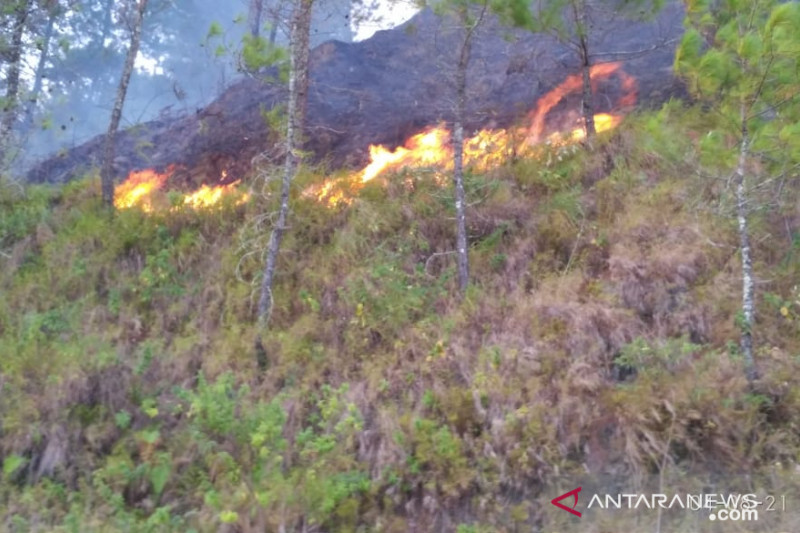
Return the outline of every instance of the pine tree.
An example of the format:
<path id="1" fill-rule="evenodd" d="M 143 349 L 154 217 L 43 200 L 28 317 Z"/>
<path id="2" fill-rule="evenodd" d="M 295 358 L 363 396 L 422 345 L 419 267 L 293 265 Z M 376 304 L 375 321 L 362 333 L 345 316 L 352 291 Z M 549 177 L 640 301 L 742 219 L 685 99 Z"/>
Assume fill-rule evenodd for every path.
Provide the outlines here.
<path id="1" fill-rule="evenodd" d="M 787 157 L 797 157 L 800 82 L 800 3 L 774 0 L 727 0 L 716 2 L 693 0 L 688 3 L 687 30 L 676 56 L 676 69 L 688 80 L 692 93 L 718 115 L 717 127 L 707 135 L 706 147 L 714 146 L 713 139 L 719 139 L 716 145 L 721 161 L 728 160 L 732 170 L 742 269 L 741 346 L 747 380 L 752 383 L 758 376 L 753 343 L 755 320 L 755 278 L 751 242 L 751 216 L 756 203 L 754 192 L 760 182 L 766 181 L 770 170 L 785 166 Z M 735 139 L 735 153 L 726 152 L 726 140 Z"/>
<path id="2" fill-rule="evenodd" d="M 0 102 L 0 154 L 0 168 L 3 168 L 10 151 L 10 143 L 13 130 L 19 114 L 19 103 L 21 87 L 21 75 L 23 56 L 23 40 L 27 21 L 29 17 L 33 6 L 29 0 L 18 0 L 5 5 L 1 8 L 10 15 L 11 23 L 11 36 L 8 43 L 3 43 L 0 53 L 7 63 L 5 81 L 5 95 Z"/>
<path id="3" fill-rule="evenodd" d="M 472 48 L 476 33 L 491 11 L 499 16 L 505 21 L 517 26 L 529 26 L 531 22 L 529 8 L 522 0 L 516 0 L 493 3 L 489 0 L 442 0 L 431 4 L 437 12 L 454 20 L 460 35 L 455 53 L 455 66 L 454 81 L 455 103 L 453 113 L 452 139 L 453 159 L 454 204 L 456 212 L 456 247 L 458 282 L 459 291 L 463 295 L 469 284 L 469 269 L 468 238 L 466 228 L 466 197 L 464 183 L 464 130 L 467 114 L 468 81 L 467 76 Z"/>

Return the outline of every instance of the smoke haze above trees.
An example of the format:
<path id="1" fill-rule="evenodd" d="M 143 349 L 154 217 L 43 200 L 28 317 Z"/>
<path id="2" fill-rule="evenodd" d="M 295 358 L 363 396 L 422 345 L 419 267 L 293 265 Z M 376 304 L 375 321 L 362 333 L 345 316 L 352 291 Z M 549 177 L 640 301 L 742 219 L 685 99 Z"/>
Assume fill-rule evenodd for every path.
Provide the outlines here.
<path id="1" fill-rule="evenodd" d="M 124 14 L 114 0 L 50 0 L 38 2 L 18 2 L 27 6 L 19 65 L 21 82 L 15 113 L 4 113 L 3 120 L 13 124 L 13 140 L 5 148 L 7 164 L 19 172 L 54 152 L 75 147 L 106 130 L 126 50 L 127 28 Z M 251 30 L 248 0 L 221 2 L 214 0 L 154 0 L 149 7 L 142 33 L 142 42 L 123 112 L 120 128 L 127 128 L 148 120 L 196 112 L 215 98 L 240 75 L 238 51 L 243 36 Z M 331 39 L 351 41 L 354 35 L 351 22 L 382 15 L 384 27 L 388 26 L 386 11 L 378 11 L 366 3 L 355 8 L 350 0 L 327 0 L 318 6 L 311 33 L 311 46 Z M 15 2 L 4 3 L 0 18 L 0 95 L 6 95 L 10 69 L 9 55 L 15 22 Z M 280 24 L 273 30 L 273 19 L 282 7 L 281 2 L 263 0 L 264 8 L 260 22 L 265 34 L 273 33 L 278 44 L 286 43 L 286 27 Z M 211 25 L 222 30 L 217 39 L 209 38 Z"/>

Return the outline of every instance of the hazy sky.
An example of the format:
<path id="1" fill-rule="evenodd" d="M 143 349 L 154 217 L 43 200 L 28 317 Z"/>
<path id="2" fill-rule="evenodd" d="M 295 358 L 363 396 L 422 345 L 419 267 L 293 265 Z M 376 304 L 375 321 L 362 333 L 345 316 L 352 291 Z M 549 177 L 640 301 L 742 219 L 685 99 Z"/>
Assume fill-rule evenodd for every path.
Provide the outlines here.
<path id="1" fill-rule="evenodd" d="M 358 24 L 354 24 L 354 40 L 358 41 L 366 39 L 370 37 L 377 31 L 392 28 L 406 21 L 420 10 L 413 1 L 405 0 L 373 0 L 377 8 L 374 12 L 375 21 L 365 21 Z"/>

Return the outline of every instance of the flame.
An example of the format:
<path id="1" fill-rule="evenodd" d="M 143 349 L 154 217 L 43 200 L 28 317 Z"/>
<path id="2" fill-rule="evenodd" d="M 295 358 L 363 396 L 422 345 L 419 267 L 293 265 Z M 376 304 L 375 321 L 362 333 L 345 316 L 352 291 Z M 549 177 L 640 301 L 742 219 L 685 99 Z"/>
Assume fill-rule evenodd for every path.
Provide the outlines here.
<path id="1" fill-rule="evenodd" d="M 163 173 L 159 173 L 152 169 L 131 172 L 127 180 L 115 188 L 114 206 L 119 209 L 137 206 L 145 212 L 152 212 L 154 208 L 153 201 L 156 193 L 162 189 L 168 179 L 175 170 L 175 166 L 170 166 Z M 236 187 L 242 180 L 237 180 L 229 184 L 214 186 L 202 185 L 200 189 L 184 196 L 182 204 L 193 209 L 207 208 L 217 204 L 226 196 L 236 192 Z M 249 198 L 249 194 L 245 193 L 236 200 L 236 206 L 245 203 Z M 221 180 L 226 180 L 228 171 L 223 170 L 221 174 Z"/>
<path id="2" fill-rule="evenodd" d="M 184 197 L 184 204 L 193 208 L 205 208 L 210 207 L 216 204 L 226 195 L 235 191 L 236 187 L 242 180 L 237 180 L 229 184 L 221 186 L 211 187 L 204 185 L 198 190 Z M 244 194 L 236 203 L 236 205 L 246 202 L 249 197 L 249 194 Z"/>
<path id="3" fill-rule="evenodd" d="M 409 138 L 404 145 L 391 151 L 381 145 L 369 145 L 370 163 L 354 179 L 350 179 L 351 188 L 358 190 L 366 183 L 387 172 L 399 170 L 406 167 L 444 166 L 451 159 L 450 134 L 446 128 L 439 126 L 430 128 Z M 341 180 L 332 180 L 321 184 L 312 186 L 304 191 L 303 196 L 315 198 L 331 205 L 342 203 L 348 204 L 352 202 L 352 198 L 341 189 Z"/>
<path id="4" fill-rule="evenodd" d="M 301 195 L 333 206 L 340 203 L 349 204 L 353 201 L 352 193 L 377 177 L 407 167 L 435 167 L 444 171 L 452 169 L 452 148 L 449 130 L 441 126 L 431 127 L 409 138 L 404 145 L 391 150 L 381 145 L 369 145 L 370 163 L 359 172 L 344 179 L 331 180 L 308 187 Z M 482 171 L 498 166 L 514 153 L 523 153 L 532 146 L 544 142 L 558 146 L 582 141 L 586 135 L 584 127 L 579 127 L 565 133 L 557 132 L 545 137 L 546 119 L 551 110 L 569 94 L 582 89 L 582 77 L 580 73 L 566 78 L 563 82 L 539 99 L 535 109 L 528 114 L 529 126 L 512 131 L 501 129 L 485 129 L 466 139 L 463 148 L 464 164 Z M 622 108 L 634 106 L 637 96 L 636 80 L 622 70 L 620 61 L 592 66 L 590 70 L 591 84 L 596 91 L 598 81 L 616 74 L 619 78 L 622 95 L 618 101 Z M 615 128 L 623 120 L 623 114 L 594 114 L 595 128 L 598 133 Z"/>
<path id="5" fill-rule="evenodd" d="M 115 188 L 114 200 L 114 204 L 117 209 L 128 208 L 138 205 L 144 212 L 150 212 L 154 209 L 151 202 L 152 194 L 161 188 L 171 174 L 173 169 L 170 166 L 165 173 L 158 173 L 152 169 L 131 172 L 127 180 Z"/>
<path id="6" fill-rule="evenodd" d="M 532 145 L 542 141 L 545 128 L 545 120 L 550 111 L 566 96 L 581 89 L 583 83 L 581 74 L 575 74 L 566 78 L 563 82 L 539 99 L 536 107 L 529 115 L 531 123 L 527 133 L 527 142 Z M 616 73 L 620 78 L 623 94 L 618 103 L 623 107 L 628 107 L 634 105 L 637 97 L 636 82 L 634 78 L 621 70 L 621 62 L 613 62 L 591 66 L 590 71 L 590 77 L 593 91 L 597 91 L 597 83 L 599 79 L 607 78 Z M 596 131 L 601 132 L 598 122 L 598 116 L 605 122 L 604 127 L 609 128 L 606 124 L 614 122 L 604 118 L 610 115 L 595 115 Z M 574 130 L 570 135 L 575 135 Z"/>

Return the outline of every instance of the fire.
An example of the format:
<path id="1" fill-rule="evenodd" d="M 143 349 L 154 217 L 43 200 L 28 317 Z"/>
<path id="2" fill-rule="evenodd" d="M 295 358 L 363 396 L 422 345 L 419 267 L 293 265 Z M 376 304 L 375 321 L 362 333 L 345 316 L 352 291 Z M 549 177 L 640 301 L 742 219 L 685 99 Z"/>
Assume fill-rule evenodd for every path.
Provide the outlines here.
<path id="1" fill-rule="evenodd" d="M 582 89 L 582 74 L 575 74 L 566 78 L 563 82 L 549 92 L 538 101 L 536 107 L 529 115 L 531 125 L 527 131 L 527 142 L 532 145 L 542 141 L 545 128 L 545 121 L 548 114 L 563 98 L 572 93 Z M 607 78 L 616 73 L 620 77 L 623 94 L 619 102 L 621 106 L 628 107 L 635 104 L 637 96 L 636 83 L 635 79 L 623 71 L 619 62 L 613 62 L 591 66 L 590 75 L 593 91 L 597 90 L 597 83 L 599 79 Z M 610 129 L 621 121 L 621 116 L 616 123 L 608 118 L 614 115 L 595 115 L 596 128 L 599 133 L 601 129 L 598 116 L 603 123 L 603 127 Z M 614 126 L 609 126 L 612 122 Z"/>
<path id="2" fill-rule="evenodd" d="M 237 180 L 229 184 L 221 186 L 211 187 L 204 185 L 198 190 L 184 197 L 184 204 L 193 208 L 205 208 L 210 207 L 216 204 L 221 200 L 223 196 L 234 192 L 241 180 Z M 249 195 L 245 194 L 241 199 L 237 201 L 237 205 L 246 202 Z"/>
<path id="3" fill-rule="evenodd" d="M 128 208 L 138 205 L 143 211 L 148 212 L 152 211 L 153 207 L 151 201 L 151 195 L 162 187 L 172 172 L 173 168 L 169 167 L 165 173 L 158 173 L 151 169 L 139 171 L 131 172 L 127 180 L 115 188 L 114 200 L 114 204 L 117 209 Z"/>
<path id="4" fill-rule="evenodd" d="M 452 149 L 450 131 L 441 125 L 429 128 L 409 138 L 404 145 L 391 150 L 381 145 L 369 145 L 370 163 L 359 172 L 343 180 L 332 180 L 307 188 L 303 193 L 304 197 L 312 198 L 332 206 L 340 203 L 351 204 L 352 198 L 345 189 L 355 191 L 374 178 L 407 167 L 435 167 L 444 171 L 452 169 Z M 546 142 L 552 145 L 561 145 L 579 142 L 585 138 L 585 128 L 579 127 L 567 133 L 556 132 L 545 137 L 546 119 L 551 110 L 569 94 L 582 89 L 582 75 L 576 74 L 566 78 L 563 82 L 539 99 L 535 109 L 528 114 L 529 125 L 512 132 L 504 129 L 484 129 L 464 141 L 464 164 L 480 171 L 485 171 L 500 164 L 514 153 L 522 153 L 534 145 Z M 635 104 L 637 96 L 636 80 L 621 69 L 621 63 L 615 62 L 591 66 L 590 73 L 593 89 L 596 90 L 598 81 L 616 74 L 619 78 L 622 95 L 619 100 L 620 107 L 629 107 Z M 611 114 L 595 114 L 594 118 L 596 132 L 603 132 L 614 128 L 623 120 L 623 115 Z"/>
<path id="5" fill-rule="evenodd" d="M 152 169 L 131 172 L 127 180 L 115 188 L 115 195 L 114 206 L 119 209 L 137 206 L 145 212 L 152 212 L 154 208 L 153 201 L 156 193 L 162 189 L 168 179 L 175 170 L 175 166 L 169 166 L 163 173 L 159 173 Z M 236 187 L 242 180 L 237 180 L 229 184 L 214 186 L 202 185 L 200 189 L 184 196 L 182 204 L 193 209 L 207 208 L 217 204 L 225 197 L 236 192 Z M 248 201 L 249 195 L 245 193 L 236 200 L 236 206 Z M 221 180 L 226 179 L 227 173 L 223 170 Z"/>
<path id="6" fill-rule="evenodd" d="M 442 127 L 435 127 L 424 132 L 413 136 L 407 141 L 405 147 L 398 147 L 394 152 L 389 152 L 385 147 L 372 145 L 369 147 L 371 163 L 361 172 L 361 182 L 365 183 L 389 170 L 393 170 L 408 166 L 433 166 L 443 163 L 449 156 L 449 131 Z"/>
<path id="7" fill-rule="evenodd" d="M 404 145 L 391 151 L 381 145 L 370 145 L 370 163 L 350 181 L 351 188 L 359 189 L 366 183 L 387 172 L 399 170 L 405 167 L 436 166 L 444 166 L 451 159 L 450 134 L 446 128 L 440 126 L 428 129 L 409 138 Z M 303 196 L 312 197 L 332 205 L 342 202 L 348 204 L 353 200 L 341 190 L 342 184 L 340 180 L 332 180 L 319 185 L 312 186 L 304 191 Z"/>

